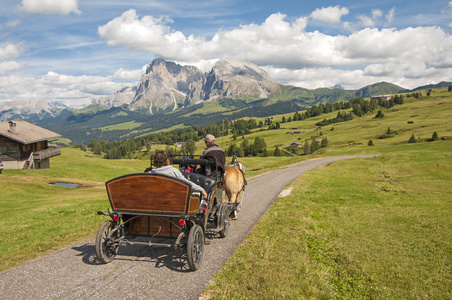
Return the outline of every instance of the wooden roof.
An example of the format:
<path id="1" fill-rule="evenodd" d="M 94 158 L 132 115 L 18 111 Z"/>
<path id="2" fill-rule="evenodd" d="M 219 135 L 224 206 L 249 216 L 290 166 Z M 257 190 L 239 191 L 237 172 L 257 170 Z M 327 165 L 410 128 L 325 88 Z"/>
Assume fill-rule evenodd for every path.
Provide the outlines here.
<path id="1" fill-rule="evenodd" d="M 32 124 L 22 120 L 17 121 L 4 121 L 0 122 L 0 135 L 8 138 L 20 143 L 25 144 L 29 144 L 51 139 L 59 138 L 61 135 L 38 126 Z M 13 122 L 17 125 L 11 130 L 10 122 Z"/>

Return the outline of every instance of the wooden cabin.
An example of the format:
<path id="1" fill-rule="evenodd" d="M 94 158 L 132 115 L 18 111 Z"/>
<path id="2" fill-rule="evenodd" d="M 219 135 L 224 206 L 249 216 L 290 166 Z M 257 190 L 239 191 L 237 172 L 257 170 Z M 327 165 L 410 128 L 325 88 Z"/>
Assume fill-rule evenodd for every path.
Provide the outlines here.
<path id="1" fill-rule="evenodd" d="M 61 148 L 54 145 L 49 144 L 49 140 L 56 139 L 62 136 L 61 135 L 30 123 L 21 120 L 19 121 L 4 121 L 0 122 L 0 159 L 3 163 L 5 169 L 42 169 L 50 167 L 50 158 L 61 154 Z"/>

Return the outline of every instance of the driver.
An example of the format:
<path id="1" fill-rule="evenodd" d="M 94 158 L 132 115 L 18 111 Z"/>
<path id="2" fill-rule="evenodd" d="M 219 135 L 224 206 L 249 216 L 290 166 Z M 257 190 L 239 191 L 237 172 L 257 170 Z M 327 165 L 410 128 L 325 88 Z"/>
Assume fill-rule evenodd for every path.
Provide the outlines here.
<path id="1" fill-rule="evenodd" d="M 225 169 L 225 154 L 223 150 L 215 143 L 215 138 L 216 137 L 211 134 L 207 134 L 203 140 L 205 143 L 207 148 L 203 151 L 202 155 L 205 156 L 211 156 L 215 157 L 217 165 L 219 166 L 218 171 L 222 174 L 224 173 Z M 205 166 L 204 165 L 202 170 L 205 175 L 210 176 L 216 177 L 217 175 L 215 166 L 211 166 L 211 168 Z"/>
<path id="2" fill-rule="evenodd" d="M 164 150 L 158 150 L 154 155 L 154 161 L 153 163 L 156 168 L 152 169 L 149 173 L 155 174 L 166 175 L 171 177 L 176 178 L 187 183 L 191 185 L 193 191 L 197 192 L 201 192 L 202 198 L 207 198 L 207 194 L 205 190 L 200 186 L 186 179 L 179 170 L 172 166 L 172 162 L 170 157 L 166 153 Z"/>

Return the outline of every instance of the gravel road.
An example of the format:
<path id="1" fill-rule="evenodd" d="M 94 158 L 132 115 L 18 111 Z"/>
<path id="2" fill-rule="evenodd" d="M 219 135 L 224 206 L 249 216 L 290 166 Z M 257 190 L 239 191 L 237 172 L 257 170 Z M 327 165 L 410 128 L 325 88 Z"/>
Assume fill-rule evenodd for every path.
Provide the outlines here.
<path id="1" fill-rule="evenodd" d="M 238 220 L 231 222 L 229 235 L 223 240 L 215 230 L 208 230 L 207 236 L 211 243 L 205 246 L 204 260 L 200 269 L 195 272 L 189 271 L 185 254 L 177 250 L 165 248 L 153 248 L 145 246 L 124 246 L 119 248 L 119 252 L 115 260 L 107 265 L 99 264 L 95 256 L 94 239 L 90 239 L 31 261 L 9 270 L 0 273 L 0 298 L 5 299 L 169 299 L 198 299 L 199 295 L 212 278 L 233 253 L 258 220 L 286 186 L 306 171 L 326 165 L 341 159 L 375 157 L 363 155 L 359 156 L 350 156 L 330 157 L 310 160 L 249 179 Z"/>

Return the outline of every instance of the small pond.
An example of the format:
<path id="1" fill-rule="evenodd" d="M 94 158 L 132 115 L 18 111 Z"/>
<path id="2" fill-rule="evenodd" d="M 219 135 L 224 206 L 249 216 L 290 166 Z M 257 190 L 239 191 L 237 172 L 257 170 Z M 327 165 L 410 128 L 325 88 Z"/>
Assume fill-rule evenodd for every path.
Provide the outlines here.
<path id="1" fill-rule="evenodd" d="M 68 183 L 59 182 L 55 182 L 55 183 L 52 184 L 54 185 L 64 187 L 74 188 L 79 186 L 78 184 Z"/>

